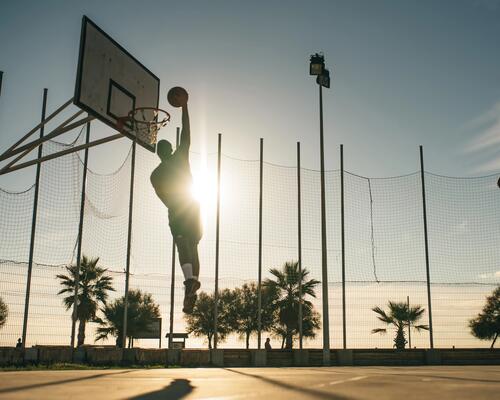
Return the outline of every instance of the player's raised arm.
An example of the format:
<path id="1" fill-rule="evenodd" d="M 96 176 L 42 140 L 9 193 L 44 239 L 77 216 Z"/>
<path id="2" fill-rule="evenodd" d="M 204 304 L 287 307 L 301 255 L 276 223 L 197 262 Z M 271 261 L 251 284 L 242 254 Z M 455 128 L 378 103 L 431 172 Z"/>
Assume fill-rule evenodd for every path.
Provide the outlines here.
<path id="1" fill-rule="evenodd" d="M 187 151 L 189 151 L 190 145 L 190 123 L 188 110 L 187 103 L 186 104 L 182 106 L 182 128 L 180 140 L 180 147 Z"/>

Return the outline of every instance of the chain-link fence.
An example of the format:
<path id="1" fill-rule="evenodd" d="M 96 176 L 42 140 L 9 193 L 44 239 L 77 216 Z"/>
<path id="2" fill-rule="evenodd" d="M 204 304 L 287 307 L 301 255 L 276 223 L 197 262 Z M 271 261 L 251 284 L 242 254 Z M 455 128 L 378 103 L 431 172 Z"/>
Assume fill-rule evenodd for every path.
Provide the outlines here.
<path id="1" fill-rule="evenodd" d="M 300 168 L 301 268 L 309 272 L 305 280 L 317 280 L 312 290 L 315 296 L 307 296 L 319 318 L 312 335 L 304 335 L 304 347 L 323 347 L 322 284 L 327 285 L 329 295 L 330 347 L 341 348 L 345 337 L 347 348 L 393 347 L 393 334 L 390 327 L 387 334 L 372 333 L 373 329 L 385 327 L 372 309 L 377 306 L 388 311 L 388 301 L 402 302 L 425 309 L 419 324 L 429 324 L 429 289 L 431 295 L 434 347 L 480 347 L 489 346 L 471 335 L 468 321 L 480 312 L 486 297 L 500 282 L 500 191 L 496 186 L 496 176 L 472 178 L 451 178 L 425 172 L 425 180 L 429 254 L 429 281 L 427 280 L 422 179 L 421 172 L 391 178 L 370 178 L 338 170 L 326 171 L 326 203 L 328 282 L 323 282 L 322 264 L 320 188 L 320 171 Z M 0 295 L 10 310 L 5 324 L 0 331 L 0 345 L 14 345 L 23 332 L 23 318 L 27 316 L 26 345 L 43 344 L 69 345 L 71 335 L 71 310 L 63 302 L 61 274 L 68 274 L 66 267 L 76 263 L 82 185 L 86 188 L 81 252 L 88 257 L 99 257 L 98 265 L 109 270 L 114 291 L 108 291 L 108 303 L 124 295 L 127 263 L 128 227 L 132 223 L 129 287 L 150 293 L 160 309 L 163 339 L 170 329 L 172 270 L 172 238 L 169 229 L 167 211 L 152 189 L 148 176 L 159 162 L 155 155 L 137 147 L 135 164 L 133 213 L 129 221 L 129 200 L 132 159 L 130 153 L 114 173 L 102 175 L 88 167 L 86 183 L 81 181 L 84 167 L 81 155 L 74 153 L 43 163 L 41 167 L 28 314 L 25 310 L 35 187 L 16 193 L 0 190 Z M 262 281 L 278 279 L 270 270 L 299 259 L 299 215 L 298 168 L 273 165 L 264 158 L 261 170 L 258 154 L 255 160 L 239 160 L 222 154 L 220 187 L 219 290 L 236 288 L 257 281 L 259 272 L 259 247 L 262 251 Z M 203 155 L 191 153 L 195 193 L 201 201 L 204 235 L 199 247 L 202 290 L 213 295 L 215 284 L 217 177 L 217 153 Z M 176 260 L 172 330 L 177 333 L 186 331 L 186 321 L 182 312 L 183 276 Z M 411 331 L 411 347 L 430 347 L 429 330 Z M 83 131 L 71 145 L 49 141 L 44 146 L 44 155 L 83 142 Z M 219 347 L 244 347 L 246 338 L 234 333 L 218 343 Z M 342 173 L 344 184 L 345 278 L 343 283 L 341 183 Z M 89 321 L 85 329 L 85 343 L 93 345 L 99 324 Z M 188 347 L 206 347 L 205 338 L 189 336 Z M 262 335 L 273 338 L 274 347 L 281 346 L 281 338 L 275 329 Z M 134 345 L 157 347 L 158 341 L 142 339 Z M 250 347 L 257 348 L 257 335 L 254 331 L 250 337 Z M 259 215 L 262 215 L 262 237 L 259 241 Z M 113 344 L 115 339 L 111 334 L 104 344 Z"/>

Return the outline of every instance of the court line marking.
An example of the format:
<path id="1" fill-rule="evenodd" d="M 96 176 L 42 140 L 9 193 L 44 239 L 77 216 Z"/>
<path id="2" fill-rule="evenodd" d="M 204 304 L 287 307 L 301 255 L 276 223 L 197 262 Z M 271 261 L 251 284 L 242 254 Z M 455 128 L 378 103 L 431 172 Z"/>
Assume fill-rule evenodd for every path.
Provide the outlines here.
<path id="1" fill-rule="evenodd" d="M 311 386 L 314 387 L 321 387 L 337 385 L 338 384 L 350 382 L 357 381 L 367 378 L 369 376 L 356 376 L 356 377 L 340 380 L 334 381 L 330 381 L 332 382 L 317 385 Z"/>
<path id="2" fill-rule="evenodd" d="M 261 396 L 266 393 L 273 393 L 269 390 L 267 390 L 257 392 L 244 394 L 238 394 L 226 396 L 206 397 L 200 398 L 200 400 L 228 400 L 254 397 Z M 344 383 L 358 381 L 369 377 L 367 376 L 357 376 L 347 379 L 339 380 L 317 385 L 309 386 L 312 388 L 318 388 L 322 387 L 331 386 Z"/>

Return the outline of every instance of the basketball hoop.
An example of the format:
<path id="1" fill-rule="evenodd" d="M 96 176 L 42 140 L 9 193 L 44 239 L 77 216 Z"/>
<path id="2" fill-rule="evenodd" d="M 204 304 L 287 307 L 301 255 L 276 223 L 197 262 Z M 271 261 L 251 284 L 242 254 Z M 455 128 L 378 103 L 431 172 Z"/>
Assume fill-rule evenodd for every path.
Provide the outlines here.
<path id="1" fill-rule="evenodd" d="M 119 118 L 117 120 L 117 128 L 121 133 L 126 127 L 133 133 L 134 133 L 138 140 L 154 145 L 156 143 L 158 130 L 164 127 L 170 120 L 170 114 L 166 111 L 158 108 L 150 107 L 139 107 L 129 112 L 128 116 Z"/>

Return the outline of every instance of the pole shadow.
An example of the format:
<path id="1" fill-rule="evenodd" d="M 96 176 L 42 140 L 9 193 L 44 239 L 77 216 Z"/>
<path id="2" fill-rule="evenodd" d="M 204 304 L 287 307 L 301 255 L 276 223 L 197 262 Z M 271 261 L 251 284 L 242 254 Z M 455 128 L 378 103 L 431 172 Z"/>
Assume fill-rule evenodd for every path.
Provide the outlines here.
<path id="1" fill-rule="evenodd" d="M 60 381 L 52 382 L 41 383 L 29 385 L 10 388 L 0 389 L 0 395 L 7 393 L 12 393 L 27 390 L 40 388 L 71 383 L 81 381 L 101 378 L 106 376 L 124 374 L 132 372 L 133 371 L 121 371 L 117 372 L 108 374 L 98 374 L 77 378 L 73 378 Z"/>
<path id="2" fill-rule="evenodd" d="M 302 394 L 306 394 L 318 399 L 339 400 L 352 400 L 352 398 L 336 394 L 321 391 L 309 388 L 296 386 L 288 383 L 283 382 L 273 379 L 258 375 L 255 375 L 227 368 L 224 368 L 224 370 L 245 376 L 254 378 L 270 384 L 272 384 L 284 389 L 297 392 Z"/>

